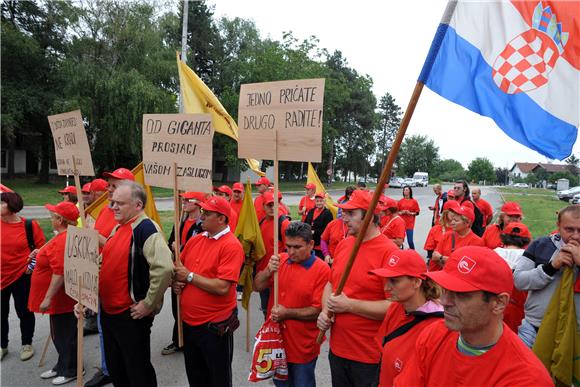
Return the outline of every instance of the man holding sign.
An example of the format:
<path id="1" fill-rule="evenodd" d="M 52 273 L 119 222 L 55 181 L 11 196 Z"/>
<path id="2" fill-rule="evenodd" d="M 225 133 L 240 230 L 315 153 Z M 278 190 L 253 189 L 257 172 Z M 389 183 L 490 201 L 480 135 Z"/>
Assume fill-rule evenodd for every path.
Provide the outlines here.
<path id="1" fill-rule="evenodd" d="M 99 279 L 99 293 L 101 304 L 101 321 L 103 333 L 105 355 L 109 372 L 115 386 L 156 386 L 156 375 L 150 360 L 150 335 L 154 315 L 160 311 L 162 305 L 164 293 L 171 281 L 173 265 L 170 251 L 158 226 L 143 213 L 147 198 L 144 188 L 135 182 L 125 181 L 117 183 L 111 202 L 115 220 L 119 223 L 112 232 L 102 251 L 102 264 Z"/>

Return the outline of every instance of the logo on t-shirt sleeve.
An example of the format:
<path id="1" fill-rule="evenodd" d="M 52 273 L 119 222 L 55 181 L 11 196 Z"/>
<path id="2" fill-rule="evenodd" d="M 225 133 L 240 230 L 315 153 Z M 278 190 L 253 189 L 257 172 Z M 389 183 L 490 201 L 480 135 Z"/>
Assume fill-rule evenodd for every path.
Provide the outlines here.
<path id="1" fill-rule="evenodd" d="M 476 265 L 476 262 L 472 259 L 466 256 L 465 256 L 458 262 L 457 267 L 458 271 L 463 274 L 468 274 L 473 270 Z"/>
<path id="2" fill-rule="evenodd" d="M 396 266 L 399 261 L 399 257 L 395 255 L 393 255 L 389 260 L 388 262 L 389 266 L 393 266 L 392 267 Z"/>

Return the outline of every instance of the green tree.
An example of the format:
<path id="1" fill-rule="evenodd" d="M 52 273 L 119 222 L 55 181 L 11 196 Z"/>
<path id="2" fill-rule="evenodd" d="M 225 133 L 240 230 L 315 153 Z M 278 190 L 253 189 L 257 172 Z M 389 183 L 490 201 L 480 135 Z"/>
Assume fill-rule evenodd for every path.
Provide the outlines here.
<path id="1" fill-rule="evenodd" d="M 503 185 L 504 184 L 508 184 L 509 170 L 506 168 L 496 168 L 495 171 L 496 178 L 496 182 L 497 182 Z"/>
<path id="2" fill-rule="evenodd" d="M 550 175 L 549 180 L 550 182 L 554 183 L 559 179 L 568 179 L 570 183 L 570 187 L 578 186 L 579 184 L 579 177 L 567 171 L 565 172 L 558 172 Z"/>
<path id="3" fill-rule="evenodd" d="M 426 136 L 420 135 L 413 135 L 405 138 L 401 146 L 398 159 L 398 167 L 399 175 L 412 176 L 416 171 L 427 172 L 432 175 L 439 161 L 439 147 L 435 145 L 434 141 Z"/>
<path id="4" fill-rule="evenodd" d="M 435 166 L 434 170 L 431 175 L 436 178 L 445 181 L 451 182 L 459 180 L 467 180 L 467 173 L 460 162 L 456 160 L 452 159 L 445 159 L 437 162 Z"/>
<path id="5" fill-rule="evenodd" d="M 578 167 L 578 166 L 580 163 L 580 159 L 578 159 L 573 153 L 572 155 L 568 157 L 565 161 L 567 164 L 572 165 Z"/>
<path id="6" fill-rule="evenodd" d="M 401 120 L 402 110 L 396 103 L 395 99 L 387 92 L 380 100 L 378 108 L 379 122 L 377 145 L 378 147 L 377 157 L 380 161 L 380 170 L 376 171 L 377 175 L 380 175 L 389 152 L 395 139 Z"/>
<path id="7" fill-rule="evenodd" d="M 535 173 L 531 173 L 530 174 L 529 173 L 525 179 L 525 182 L 531 186 L 534 186 L 540 181 Z"/>
<path id="8" fill-rule="evenodd" d="M 473 160 L 472 160 L 468 167 L 468 175 L 471 180 L 477 182 L 483 182 L 483 181 L 491 183 L 495 182 L 496 176 L 493 164 L 486 158 L 479 157 Z"/>

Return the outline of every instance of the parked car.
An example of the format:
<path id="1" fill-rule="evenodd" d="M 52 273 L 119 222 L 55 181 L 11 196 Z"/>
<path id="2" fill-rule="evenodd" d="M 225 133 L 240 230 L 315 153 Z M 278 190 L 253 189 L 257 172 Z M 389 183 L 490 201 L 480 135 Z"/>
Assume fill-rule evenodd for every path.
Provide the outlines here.
<path id="1" fill-rule="evenodd" d="M 390 188 L 402 188 L 404 180 L 405 179 L 403 179 L 399 177 L 391 177 L 391 178 L 388 184 Z"/>
<path id="2" fill-rule="evenodd" d="M 513 187 L 518 188 L 529 188 L 529 185 L 525 183 L 517 183 L 513 185 L 515 186 Z"/>
<path id="3" fill-rule="evenodd" d="M 415 172 L 413 176 L 413 180 L 415 181 L 415 185 L 418 186 L 427 187 L 429 182 L 428 172 Z"/>
<path id="4" fill-rule="evenodd" d="M 580 202 L 580 194 L 576 194 L 576 196 L 575 194 L 571 200 L 570 199 L 570 204 L 579 204 Z"/>
<path id="5" fill-rule="evenodd" d="M 559 199 L 564 201 L 568 201 L 573 198 L 575 194 L 580 194 L 580 186 L 576 186 L 571 188 L 567 190 L 557 191 L 557 195 Z"/>
<path id="6" fill-rule="evenodd" d="M 414 179 L 412 178 L 405 178 L 403 184 L 405 186 L 415 187 L 416 185 L 416 183 Z"/>

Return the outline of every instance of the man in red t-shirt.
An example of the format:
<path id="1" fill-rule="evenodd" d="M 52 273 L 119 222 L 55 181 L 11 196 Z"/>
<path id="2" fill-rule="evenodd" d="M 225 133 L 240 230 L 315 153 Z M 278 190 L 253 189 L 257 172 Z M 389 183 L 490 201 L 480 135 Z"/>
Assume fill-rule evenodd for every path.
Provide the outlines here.
<path id="1" fill-rule="evenodd" d="M 202 226 L 205 232 L 197 235 L 188 241 L 181 255 L 182 264 L 177 263 L 175 269 L 175 281 L 172 289 L 181 296 L 181 308 L 183 321 L 184 351 L 185 365 L 188 381 L 191 386 L 232 386 L 231 362 L 233 357 L 233 332 L 239 324 L 237 317 L 236 285 L 244 258 L 243 248 L 228 226 L 228 218 L 231 213 L 229 202 L 220 197 L 213 197 L 200 204 L 203 210 L 202 219 Z"/>
<path id="2" fill-rule="evenodd" d="M 315 197 L 316 185 L 312 183 L 305 184 L 306 195 L 302 197 L 299 203 L 298 211 L 301 216 L 301 221 L 304 222 L 308 213 L 311 209 L 315 207 Z"/>
<path id="3" fill-rule="evenodd" d="M 268 190 L 271 183 L 268 178 L 264 177 L 260 177 L 255 184 L 257 187 L 258 192 L 258 196 L 254 200 L 254 205 L 256 212 L 258 220 L 259 221 L 264 218 L 265 215 L 263 205 L 264 205 L 263 200 L 263 196 Z"/>
<path id="4" fill-rule="evenodd" d="M 145 215 L 144 210 L 147 199 L 147 194 L 141 185 L 132 181 L 123 181 L 117 183 L 111 201 L 114 218 L 118 224 L 111 233 L 102 250 L 102 261 L 99 276 L 100 319 L 107 367 L 114 385 L 123 386 L 137 385 L 142 386 L 156 386 L 156 375 L 150 359 L 150 338 L 154 315 L 160 311 L 165 291 L 170 284 L 173 271 L 171 252 L 158 225 Z"/>
<path id="5" fill-rule="evenodd" d="M 213 189 L 214 195 L 219 196 L 225 198 L 229 203 L 231 200 L 233 195 L 233 191 L 230 187 L 226 185 L 222 185 Z M 238 218 L 238 213 L 234 210 L 230 215 L 228 224 L 232 232 L 235 232 L 237 226 Z"/>
<path id="6" fill-rule="evenodd" d="M 498 217 L 497 224 L 489 225 L 486 229 L 482 238 L 486 246 L 491 249 L 494 249 L 502 246 L 502 244 L 500 236 L 504 228 L 511 222 L 522 222 L 523 212 L 521 208 L 517 202 L 506 202 L 501 208 L 500 213 Z"/>
<path id="7" fill-rule="evenodd" d="M 273 306 L 273 297 L 271 296 L 269 302 L 270 315 L 273 321 L 282 323 L 282 332 L 288 364 L 288 381 L 279 385 L 293 385 L 307 387 L 315 386 L 315 367 L 320 350 L 320 346 L 316 341 L 318 331 L 316 327 L 316 319 L 321 310 L 321 299 L 324 288 L 330 278 L 330 268 L 321 260 L 317 258 L 313 250 L 314 242 L 310 225 L 300 222 L 292 222 L 286 230 L 286 244 L 288 253 L 272 256 L 267 268 L 257 274 L 254 280 L 254 288 L 259 291 L 268 288 L 273 292 L 273 272 L 279 272 L 279 297 L 277 306 Z M 274 383 L 278 385 L 276 379 Z"/>
<path id="8" fill-rule="evenodd" d="M 388 258 L 393 251 L 397 250 L 397 246 L 380 232 L 378 214 L 381 209 L 376 209 L 373 218 L 365 234 L 345 287 L 340 295 L 334 294 L 346 266 L 355 241 L 354 237 L 360 233 L 365 214 L 371 204 L 372 194 L 366 191 L 356 190 L 349 201 L 339 205 L 343 210 L 343 218 L 351 236 L 339 243 L 333 263 L 330 281 L 325 286 L 322 302 L 322 311 L 319 315 L 317 323 L 318 328 L 325 331 L 331 328 L 329 361 L 331 370 L 332 384 L 336 386 L 348 386 L 352 385 L 369 386 L 377 385 L 381 349 L 374 339 L 385 316 L 389 303 L 386 298 L 382 279 L 369 272 L 385 266 Z M 328 315 L 329 311 L 335 314 L 331 320 Z"/>
<path id="9" fill-rule="evenodd" d="M 481 188 L 473 188 L 471 194 L 472 192 L 472 199 L 475 204 L 479 209 L 483 216 L 483 228 L 490 224 L 493 217 L 493 208 L 490 203 L 481 197 Z"/>
<path id="10" fill-rule="evenodd" d="M 233 184 L 232 189 L 232 197 L 230 201 L 230 205 L 233 211 L 235 211 L 239 219 L 239 217 L 243 201 L 244 189 L 244 187 L 242 183 L 237 182 Z"/>
<path id="11" fill-rule="evenodd" d="M 503 314 L 508 303 L 513 286 L 513 279 L 511 270 L 505 261 L 495 252 L 485 247 L 468 246 L 458 249 L 450 257 L 442 271 L 430 272 L 425 274 L 444 288 L 440 301 L 444 308 L 444 322 L 436 322 L 426 328 L 417 339 L 414 355 L 394 382 L 394 386 L 424 386 L 428 385 L 449 386 L 550 386 L 554 385 L 545 367 L 524 343 L 503 322 Z"/>

